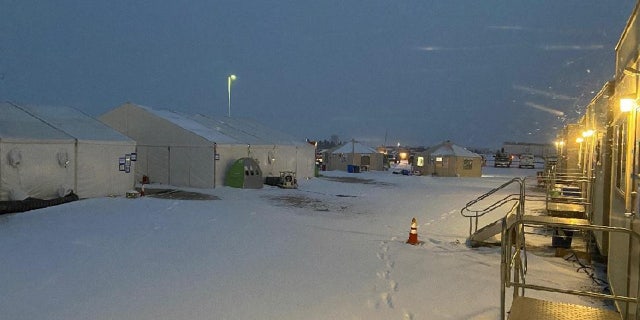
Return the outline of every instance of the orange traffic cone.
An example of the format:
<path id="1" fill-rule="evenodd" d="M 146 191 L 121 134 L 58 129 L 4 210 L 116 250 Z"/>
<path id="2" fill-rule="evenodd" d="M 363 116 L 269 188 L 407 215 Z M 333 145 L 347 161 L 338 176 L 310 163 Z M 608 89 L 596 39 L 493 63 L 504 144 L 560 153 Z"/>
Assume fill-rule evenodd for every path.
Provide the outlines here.
<path id="1" fill-rule="evenodd" d="M 417 227 L 418 229 L 416 217 L 415 219 L 415 216 L 412 220 L 411 227 L 409 235 L 409 237 L 406 243 L 413 245 L 415 245 L 419 244 L 418 238 Z"/>

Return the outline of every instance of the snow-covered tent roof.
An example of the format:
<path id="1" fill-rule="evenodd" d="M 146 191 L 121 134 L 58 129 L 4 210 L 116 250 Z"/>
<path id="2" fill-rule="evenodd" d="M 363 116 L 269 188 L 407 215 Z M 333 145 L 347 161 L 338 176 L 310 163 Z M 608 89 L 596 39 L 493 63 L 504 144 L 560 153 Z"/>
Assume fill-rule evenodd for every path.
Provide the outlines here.
<path id="1" fill-rule="evenodd" d="M 451 156 L 474 157 L 482 157 L 477 154 L 455 144 L 447 140 L 438 145 L 431 147 L 425 152 L 432 155 L 443 156 Z"/>
<path id="2" fill-rule="evenodd" d="M 263 125 L 253 120 L 245 118 L 232 118 L 228 117 L 218 118 L 197 114 L 189 118 L 209 128 L 217 131 L 240 142 L 247 144 L 266 145 L 303 145 L 305 142 L 299 140 L 294 137 L 287 134 Z"/>
<path id="3" fill-rule="evenodd" d="M 362 144 L 358 142 L 351 141 L 343 145 L 332 151 L 333 154 L 348 153 L 368 154 L 379 153 L 374 149 L 369 147 Z"/>
<path id="4" fill-rule="evenodd" d="M 306 143 L 290 135 L 268 127 L 250 119 L 242 118 L 216 117 L 201 115 L 188 115 L 177 111 L 153 108 L 137 104 L 128 103 L 129 105 L 140 108 L 181 128 L 197 135 L 209 141 L 221 144 L 239 144 L 262 145 L 305 145 Z"/>
<path id="5" fill-rule="evenodd" d="M 120 142 L 128 144 L 135 143 L 130 138 L 120 133 L 103 123 L 83 113 L 76 109 L 70 107 L 58 106 L 54 107 L 50 106 L 18 105 L 13 105 L 25 112 L 37 118 L 44 123 L 56 128 L 61 131 L 74 138 L 83 141 L 108 141 L 116 143 Z"/>
<path id="6" fill-rule="evenodd" d="M 73 141 L 73 137 L 59 130 L 37 118 L 31 115 L 12 103 L 5 102 L 0 104 L 0 140 L 36 141 L 47 141 L 64 140 Z"/>
<path id="7" fill-rule="evenodd" d="M 158 109 L 135 104 L 134 106 L 141 108 L 165 120 L 170 122 L 211 142 L 221 143 L 236 144 L 242 142 L 235 139 L 201 123 L 191 118 L 190 116 L 174 111 Z"/>

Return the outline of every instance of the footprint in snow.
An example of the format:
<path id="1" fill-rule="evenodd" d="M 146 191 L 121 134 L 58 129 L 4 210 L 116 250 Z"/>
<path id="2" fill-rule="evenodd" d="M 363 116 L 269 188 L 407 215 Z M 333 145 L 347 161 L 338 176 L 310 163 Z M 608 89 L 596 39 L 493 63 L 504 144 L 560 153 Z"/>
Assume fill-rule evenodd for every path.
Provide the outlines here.
<path id="1" fill-rule="evenodd" d="M 381 299 L 389 308 L 393 309 L 393 304 L 392 297 L 390 293 L 382 293 L 381 295 Z"/>

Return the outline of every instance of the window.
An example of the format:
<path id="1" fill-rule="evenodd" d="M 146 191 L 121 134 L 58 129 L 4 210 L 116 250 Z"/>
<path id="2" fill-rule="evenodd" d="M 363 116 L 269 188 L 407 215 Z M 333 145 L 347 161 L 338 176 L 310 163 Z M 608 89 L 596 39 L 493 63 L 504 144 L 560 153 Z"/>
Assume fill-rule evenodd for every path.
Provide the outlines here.
<path id="1" fill-rule="evenodd" d="M 448 168 L 449 159 L 448 158 L 440 157 L 436 157 L 435 160 L 435 166 L 443 168 Z"/>
<path id="2" fill-rule="evenodd" d="M 626 165 L 626 129 L 624 123 L 617 127 L 615 146 L 617 148 L 615 152 L 616 156 L 616 161 L 615 184 L 619 191 L 624 192 L 626 185 L 626 173 L 625 175 Z"/>
<path id="3" fill-rule="evenodd" d="M 472 170 L 473 168 L 473 160 L 471 159 L 464 159 L 463 164 L 463 170 Z"/>
<path id="4" fill-rule="evenodd" d="M 370 157 L 371 156 L 361 156 L 361 165 L 370 165 L 371 162 Z"/>
<path id="5" fill-rule="evenodd" d="M 417 159 L 417 166 L 422 167 L 424 166 L 424 157 L 420 156 Z"/>

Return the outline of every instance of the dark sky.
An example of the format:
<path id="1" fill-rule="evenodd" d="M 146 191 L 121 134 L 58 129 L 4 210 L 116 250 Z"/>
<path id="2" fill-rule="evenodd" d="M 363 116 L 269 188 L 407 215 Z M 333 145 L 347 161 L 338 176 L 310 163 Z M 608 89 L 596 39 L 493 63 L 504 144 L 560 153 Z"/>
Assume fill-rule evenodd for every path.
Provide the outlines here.
<path id="1" fill-rule="evenodd" d="M 551 0 L 444 0 L 290 1 L 192 0 L 186 1 L 0 0 L 0 99 L 33 104 L 73 106 L 95 117 L 125 102 L 184 112 L 225 116 L 228 111 L 227 76 L 232 73 L 238 76 L 231 89 L 231 117 L 250 117 L 301 138 L 328 139 L 334 133 L 345 141 L 353 138 L 375 147 L 387 141 L 388 145 L 432 145 L 448 139 L 467 147 L 499 147 L 503 141 L 552 142 L 559 127 L 576 120 L 597 91 L 613 77 L 614 49 L 635 4 L 632 0 L 565 1 Z"/>

